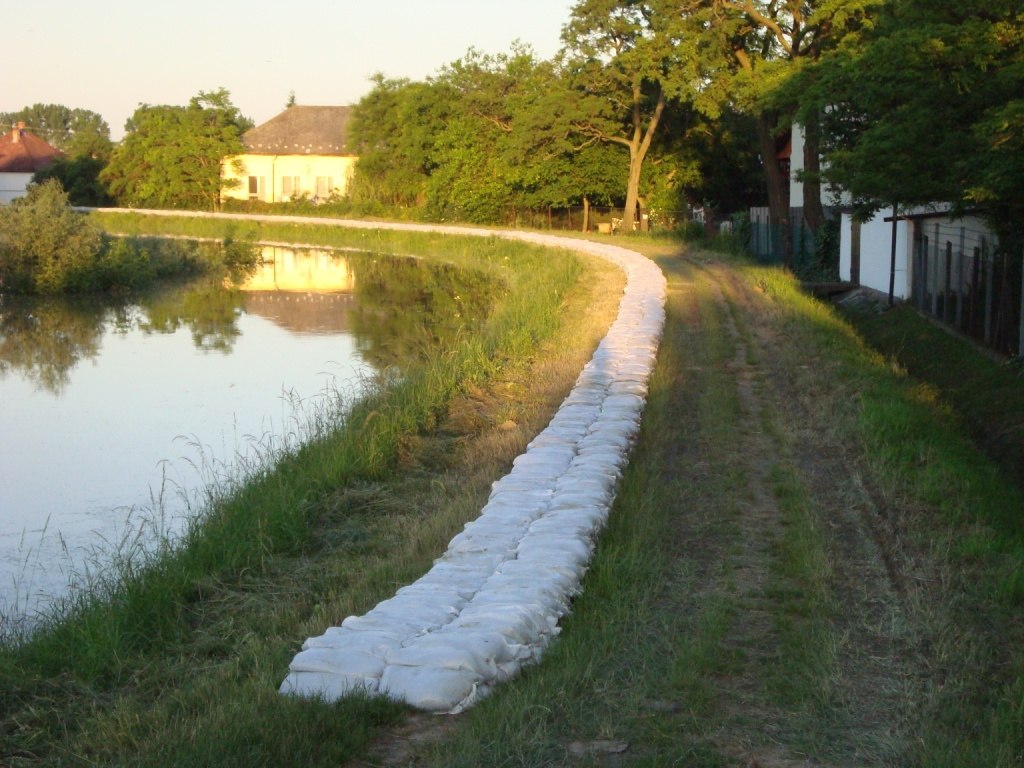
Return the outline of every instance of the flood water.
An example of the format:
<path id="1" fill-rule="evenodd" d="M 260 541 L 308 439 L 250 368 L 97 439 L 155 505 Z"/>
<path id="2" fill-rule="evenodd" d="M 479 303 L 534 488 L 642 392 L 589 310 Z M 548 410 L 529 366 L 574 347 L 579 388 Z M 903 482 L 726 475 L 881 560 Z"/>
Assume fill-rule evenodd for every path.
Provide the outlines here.
<path id="1" fill-rule="evenodd" d="M 286 444 L 302 439 L 311 415 L 331 408 L 341 392 L 349 401 L 384 371 L 402 370 L 429 346 L 482 319 L 487 302 L 480 291 L 471 304 L 465 274 L 398 257 L 264 248 L 264 265 L 238 288 L 226 287 L 221 279 L 170 288 L 131 301 L 0 298 L 0 612 L 9 617 L 33 612 L 103 565 L 112 550 L 131 548 L 136 540 L 180 531 L 183 516 L 202 508 L 203 489 Z"/>

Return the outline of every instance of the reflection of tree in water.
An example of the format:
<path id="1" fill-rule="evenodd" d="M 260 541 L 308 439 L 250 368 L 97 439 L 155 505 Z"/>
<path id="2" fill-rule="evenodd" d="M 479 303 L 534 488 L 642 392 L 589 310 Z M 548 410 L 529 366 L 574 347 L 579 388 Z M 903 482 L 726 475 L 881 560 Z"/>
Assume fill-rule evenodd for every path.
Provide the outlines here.
<path id="1" fill-rule="evenodd" d="M 69 383 L 71 370 L 83 359 L 91 359 L 98 354 L 110 307 L 96 300 L 39 299 L 5 296 L 0 298 L 0 378 L 12 371 L 19 371 L 38 388 L 59 395 Z"/>
<path id="2" fill-rule="evenodd" d="M 236 290 L 227 290 L 220 284 L 212 281 L 201 285 L 163 293 L 141 302 L 146 319 L 137 323 L 141 331 L 148 333 L 173 333 L 182 327 L 189 327 L 195 346 L 201 349 L 229 353 L 239 335 L 237 320 L 244 306 L 244 294 Z"/>
<path id="3" fill-rule="evenodd" d="M 444 265 L 432 265 L 417 259 L 365 254 L 349 256 L 358 300 L 349 311 L 349 325 L 364 359 L 380 371 L 394 365 L 401 369 L 422 358 L 426 350 L 455 339 L 459 332 L 474 332 L 486 318 L 491 308 L 495 287 L 489 279 L 479 272 L 458 269 Z"/>
<path id="4" fill-rule="evenodd" d="M 238 291 L 228 291 L 212 281 L 198 287 L 180 287 L 160 292 L 138 299 L 138 303 L 97 298 L 36 298 L 16 296 L 0 296 L 0 378 L 15 370 L 42 390 L 59 396 L 70 382 L 71 372 L 80 361 L 96 358 L 105 332 L 124 333 L 137 329 L 147 333 L 172 333 L 183 327 L 189 328 L 195 345 L 202 349 L 229 352 L 239 334 L 237 323 L 244 297 Z"/>

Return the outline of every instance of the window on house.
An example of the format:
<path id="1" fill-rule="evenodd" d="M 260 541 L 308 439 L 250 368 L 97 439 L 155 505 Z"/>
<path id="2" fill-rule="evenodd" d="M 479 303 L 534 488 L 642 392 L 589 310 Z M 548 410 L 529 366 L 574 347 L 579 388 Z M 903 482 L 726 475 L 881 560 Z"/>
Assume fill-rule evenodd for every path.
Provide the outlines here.
<path id="1" fill-rule="evenodd" d="M 284 176 L 282 179 L 282 197 L 286 199 L 290 199 L 301 194 L 301 176 Z"/>
<path id="2" fill-rule="evenodd" d="M 316 195 L 318 199 L 326 199 L 330 194 L 333 189 L 333 177 L 329 176 L 318 176 L 316 179 Z"/>
<path id="3" fill-rule="evenodd" d="M 250 199 L 264 199 L 265 195 L 265 176 L 248 176 L 248 190 Z"/>

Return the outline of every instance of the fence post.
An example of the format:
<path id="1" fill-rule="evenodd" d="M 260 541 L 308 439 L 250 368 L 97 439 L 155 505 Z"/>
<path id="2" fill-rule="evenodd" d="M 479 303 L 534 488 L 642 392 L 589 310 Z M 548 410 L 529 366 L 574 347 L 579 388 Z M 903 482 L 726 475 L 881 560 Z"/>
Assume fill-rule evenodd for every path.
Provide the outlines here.
<path id="1" fill-rule="evenodd" d="M 992 340 L 992 319 L 993 283 L 994 263 L 990 263 L 989 259 L 987 238 L 982 237 L 982 257 L 984 262 L 986 274 L 986 299 L 984 329 L 984 341 L 986 345 L 990 345 Z"/>
<path id="2" fill-rule="evenodd" d="M 975 246 L 973 249 L 972 270 L 969 310 L 969 332 L 973 335 L 977 335 L 976 329 L 977 323 L 976 299 L 979 288 L 978 284 L 979 280 L 979 265 L 981 253 L 979 246 Z"/>
<path id="3" fill-rule="evenodd" d="M 1020 307 L 1018 345 L 1018 356 L 1024 357 L 1024 259 L 1022 259 L 1022 274 L 1021 278 Z"/>
<path id="4" fill-rule="evenodd" d="M 952 242 L 947 240 L 946 243 L 946 249 L 944 270 L 945 276 L 943 308 L 943 314 L 942 318 L 944 322 L 949 323 L 951 311 L 950 305 L 952 296 L 951 286 L 953 250 Z"/>
<path id="5" fill-rule="evenodd" d="M 961 225 L 959 235 L 959 249 L 957 259 L 957 293 L 956 324 L 958 329 L 962 329 L 962 317 L 964 269 L 965 228 Z"/>
<path id="6" fill-rule="evenodd" d="M 933 288 L 930 314 L 935 317 L 938 317 L 938 297 L 940 278 L 941 273 L 939 263 L 940 252 L 939 233 L 939 223 L 934 224 L 934 271 Z"/>
<path id="7" fill-rule="evenodd" d="M 917 306 L 922 311 L 927 311 L 927 306 L 929 302 L 929 281 L 931 274 L 929 267 L 930 240 L 927 236 L 923 234 L 919 253 L 921 268 L 921 293 Z"/>

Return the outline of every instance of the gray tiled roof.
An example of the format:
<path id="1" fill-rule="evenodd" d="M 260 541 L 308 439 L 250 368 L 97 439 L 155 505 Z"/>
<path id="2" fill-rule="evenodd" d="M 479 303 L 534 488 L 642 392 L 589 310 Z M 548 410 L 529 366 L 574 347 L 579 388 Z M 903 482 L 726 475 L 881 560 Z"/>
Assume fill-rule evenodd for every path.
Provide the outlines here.
<path id="1" fill-rule="evenodd" d="M 355 154 L 346 148 L 347 126 L 352 106 L 311 106 L 297 105 L 288 108 L 283 112 L 270 120 L 246 132 L 241 140 L 252 154 L 301 154 L 348 155 Z"/>

